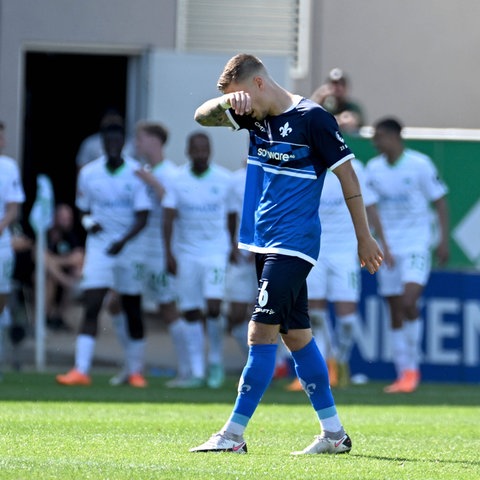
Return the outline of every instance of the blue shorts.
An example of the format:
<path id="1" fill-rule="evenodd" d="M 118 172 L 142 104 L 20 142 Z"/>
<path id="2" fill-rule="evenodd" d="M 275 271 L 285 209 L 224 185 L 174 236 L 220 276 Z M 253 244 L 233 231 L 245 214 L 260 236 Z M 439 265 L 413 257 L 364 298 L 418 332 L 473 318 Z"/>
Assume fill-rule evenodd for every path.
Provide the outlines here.
<path id="1" fill-rule="evenodd" d="M 280 332 L 286 334 L 289 329 L 306 329 L 311 327 L 308 312 L 308 299 L 306 279 L 312 267 L 310 263 L 297 257 L 277 254 L 255 254 L 258 285 L 258 293 L 252 317 L 252 321 L 272 325 L 280 325 Z"/>

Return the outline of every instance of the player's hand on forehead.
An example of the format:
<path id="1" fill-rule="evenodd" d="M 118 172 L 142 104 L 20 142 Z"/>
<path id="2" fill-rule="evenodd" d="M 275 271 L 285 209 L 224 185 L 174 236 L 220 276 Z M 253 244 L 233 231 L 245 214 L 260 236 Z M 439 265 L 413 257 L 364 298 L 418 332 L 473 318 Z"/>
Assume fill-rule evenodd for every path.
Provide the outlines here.
<path id="1" fill-rule="evenodd" d="M 249 93 L 242 90 L 240 91 L 236 91 L 225 94 L 224 98 L 224 102 L 229 104 L 238 115 L 250 114 L 252 110 L 252 102 L 251 97 Z"/>

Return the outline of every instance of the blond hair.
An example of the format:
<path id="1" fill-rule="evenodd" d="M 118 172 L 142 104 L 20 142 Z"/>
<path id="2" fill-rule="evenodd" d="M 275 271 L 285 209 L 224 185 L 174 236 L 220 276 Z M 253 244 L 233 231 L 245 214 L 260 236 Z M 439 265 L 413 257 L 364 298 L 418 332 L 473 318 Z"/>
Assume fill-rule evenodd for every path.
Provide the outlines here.
<path id="1" fill-rule="evenodd" d="M 262 73 L 266 73 L 266 70 L 261 60 L 256 56 L 249 54 L 242 53 L 236 55 L 229 60 L 225 66 L 223 71 L 217 82 L 217 86 L 220 91 L 224 91 L 231 83 L 237 83 L 245 80 L 255 74 Z"/>

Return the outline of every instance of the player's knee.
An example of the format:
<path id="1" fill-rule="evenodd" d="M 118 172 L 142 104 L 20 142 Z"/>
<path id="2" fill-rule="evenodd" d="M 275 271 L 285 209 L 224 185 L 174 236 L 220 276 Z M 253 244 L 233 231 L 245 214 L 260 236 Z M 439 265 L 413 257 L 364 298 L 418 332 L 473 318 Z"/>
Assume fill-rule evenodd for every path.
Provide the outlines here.
<path id="1" fill-rule="evenodd" d="M 207 312 L 207 317 L 211 319 L 216 319 L 220 317 L 220 312 L 221 314 L 220 308 L 209 308 Z"/>
<path id="2" fill-rule="evenodd" d="M 120 295 L 116 292 L 112 290 L 111 290 L 106 293 L 103 304 L 104 302 L 105 307 L 111 315 L 119 314 L 122 310 L 122 304 L 120 299 Z"/>
<path id="3" fill-rule="evenodd" d="M 96 336 L 98 327 L 98 318 L 101 306 L 101 301 L 97 298 L 87 298 L 85 310 L 85 316 L 82 325 L 80 329 L 80 333 L 92 336 Z"/>
<path id="4" fill-rule="evenodd" d="M 403 304 L 404 314 L 407 319 L 414 319 L 418 317 L 419 313 L 418 307 L 417 304 L 417 300 L 416 298 L 412 298 L 406 297 L 404 300 Z"/>
<path id="5" fill-rule="evenodd" d="M 174 322 L 178 317 L 178 311 L 175 303 L 174 302 L 166 304 L 162 304 L 160 308 L 160 315 L 162 319 L 166 324 L 170 324 Z"/>
<path id="6" fill-rule="evenodd" d="M 95 317 L 89 317 L 88 314 L 87 314 L 81 326 L 80 331 L 81 334 L 88 335 L 94 337 L 98 336 L 97 335 L 98 325 L 97 318 Z"/>
<path id="7" fill-rule="evenodd" d="M 202 311 L 198 309 L 194 309 L 192 310 L 184 311 L 183 315 L 186 321 L 189 322 L 193 322 L 197 321 L 202 320 L 203 316 Z"/>
<path id="8" fill-rule="evenodd" d="M 406 306 L 405 311 L 405 316 L 408 320 L 412 320 L 416 319 L 419 315 L 419 311 L 416 305 L 414 304 L 415 305 Z"/>
<path id="9" fill-rule="evenodd" d="M 322 311 L 323 312 L 311 312 L 310 315 L 310 320 L 311 326 L 317 328 L 321 328 L 325 325 L 326 319 L 326 313 Z"/>
<path id="10" fill-rule="evenodd" d="M 339 327 L 344 331 L 347 332 L 352 332 L 355 327 L 357 323 L 358 319 L 358 315 L 355 313 L 340 316 L 339 315 L 337 319 Z"/>
<path id="11" fill-rule="evenodd" d="M 129 335 L 131 339 L 136 340 L 142 340 L 144 337 L 144 329 L 143 322 L 137 316 L 137 319 L 128 322 L 129 331 Z"/>
<path id="12" fill-rule="evenodd" d="M 138 295 L 122 295 L 122 306 L 127 318 L 129 334 L 130 338 L 137 340 L 144 338 L 144 329 L 141 306 L 141 297 Z"/>
<path id="13" fill-rule="evenodd" d="M 213 299 L 207 301 L 207 317 L 210 318 L 217 318 L 220 316 L 221 312 L 221 301 L 219 300 Z"/>

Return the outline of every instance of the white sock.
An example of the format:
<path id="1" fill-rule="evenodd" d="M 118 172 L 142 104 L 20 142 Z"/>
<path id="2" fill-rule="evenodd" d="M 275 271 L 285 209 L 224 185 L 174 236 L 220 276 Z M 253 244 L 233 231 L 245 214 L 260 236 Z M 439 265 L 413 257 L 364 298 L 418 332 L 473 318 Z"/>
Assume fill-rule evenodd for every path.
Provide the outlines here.
<path id="1" fill-rule="evenodd" d="M 127 351 L 126 356 L 126 362 L 129 374 L 142 373 L 144 369 L 145 355 L 145 351 L 146 343 L 144 339 L 131 339 L 128 343 Z"/>
<path id="2" fill-rule="evenodd" d="M 338 414 L 336 414 L 332 416 L 321 420 L 320 422 L 322 430 L 322 431 L 327 432 L 337 432 L 342 430 L 342 425 L 339 418 Z"/>
<path id="3" fill-rule="evenodd" d="M 169 334 L 170 334 L 177 358 L 178 374 L 179 378 L 188 378 L 191 373 L 189 363 L 186 359 L 187 357 L 187 349 L 185 335 L 186 322 L 184 318 L 179 318 L 168 325 Z"/>
<path id="4" fill-rule="evenodd" d="M 126 313 L 122 312 L 115 314 L 111 314 L 112 321 L 112 325 L 115 331 L 118 340 L 123 349 L 126 350 L 130 339 L 128 330 Z"/>
<path id="5" fill-rule="evenodd" d="M 198 320 L 193 322 L 186 322 L 185 331 L 186 349 L 189 367 L 193 377 L 200 378 L 205 378 L 205 373 L 206 369 L 205 364 L 205 335 L 202 321 Z"/>
<path id="6" fill-rule="evenodd" d="M 243 353 L 248 354 L 249 350 L 248 343 L 248 329 L 249 321 L 245 321 L 240 324 L 234 326 L 231 331 L 232 336 L 236 341 Z"/>
<path id="7" fill-rule="evenodd" d="M 89 335 L 83 334 L 78 334 L 76 341 L 75 368 L 79 371 L 84 374 L 88 374 L 90 370 L 94 353 L 96 341 L 95 337 Z"/>
<path id="8" fill-rule="evenodd" d="M 208 365 L 219 365 L 223 364 L 223 354 L 224 332 L 225 324 L 224 317 L 221 315 L 215 318 L 208 317 L 206 321 L 206 328 L 209 345 L 208 354 Z"/>
<path id="9" fill-rule="evenodd" d="M 315 340 L 320 351 L 323 357 L 327 359 L 333 356 L 332 338 L 329 317 L 327 310 L 315 308 L 310 310 L 310 318 Z"/>
<path id="10" fill-rule="evenodd" d="M 392 346 L 393 362 L 395 366 L 398 379 L 408 367 L 408 355 L 406 342 L 404 329 L 402 328 L 400 329 L 391 329 L 392 341 Z"/>
<path id="11" fill-rule="evenodd" d="M 246 426 L 239 423 L 233 421 L 232 419 L 233 413 L 232 416 L 229 418 L 220 431 L 223 432 L 227 432 L 236 435 L 243 435 L 244 431 L 246 430 Z"/>
<path id="12" fill-rule="evenodd" d="M 336 336 L 337 354 L 337 362 L 345 364 L 349 362 L 354 340 L 354 331 L 358 322 L 358 314 L 357 312 L 338 317 L 337 320 Z"/>
<path id="13" fill-rule="evenodd" d="M 407 353 L 408 351 L 408 364 L 407 368 L 411 370 L 418 370 L 421 359 L 421 343 L 423 335 L 423 321 L 419 318 L 411 321 L 404 321 L 404 327 L 403 327 L 405 334 Z"/>

